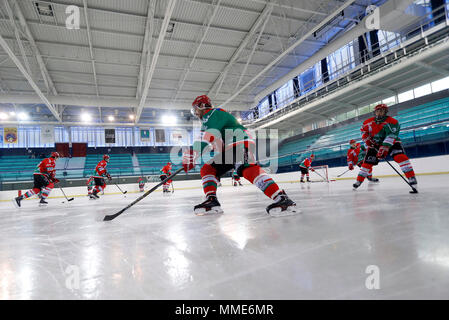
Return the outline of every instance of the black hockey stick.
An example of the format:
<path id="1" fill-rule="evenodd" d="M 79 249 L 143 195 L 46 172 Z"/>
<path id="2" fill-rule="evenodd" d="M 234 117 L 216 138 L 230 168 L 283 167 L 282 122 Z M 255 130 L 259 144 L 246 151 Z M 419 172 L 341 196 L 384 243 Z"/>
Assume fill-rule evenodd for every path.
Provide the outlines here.
<path id="1" fill-rule="evenodd" d="M 399 172 L 389 161 L 385 159 L 385 160 L 393 169 L 412 189 L 413 190 L 409 192 L 411 193 L 418 193 L 417 189 L 412 186 Z"/>
<path id="2" fill-rule="evenodd" d="M 62 188 L 60 186 L 59 190 L 60 189 L 67 201 L 71 201 L 75 199 L 73 197 L 69 199 L 67 197 Z"/>
<path id="3" fill-rule="evenodd" d="M 127 192 L 126 190 L 124 191 L 122 191 L 120 187 L 116 184 L 115 184 L 120 191 L 124 194 L 128 193 Z"/>
<path id="4" fill-rule="evenodd" d="M 103 220 L 104 221 L 110 221 L 114 219 L 120 215 L 125 211 L 144 198 L 154 191 L 169 180 L 171 179 L 181 171 L 184 169 L 180 168 L 168 177 L 159 183 L 151 189 L 147 191 L 141 196 L 135 200 L 127 206 L 116 213 L 112 215 L 106 215 Z"/>
<path id="5" fill-rule="evenodd" d="M 339 175 L 336 176 L 339 177 L 343 175 L 349 171 L 351 170 L 349 169 L 347 170 L 343 173 Z"/>

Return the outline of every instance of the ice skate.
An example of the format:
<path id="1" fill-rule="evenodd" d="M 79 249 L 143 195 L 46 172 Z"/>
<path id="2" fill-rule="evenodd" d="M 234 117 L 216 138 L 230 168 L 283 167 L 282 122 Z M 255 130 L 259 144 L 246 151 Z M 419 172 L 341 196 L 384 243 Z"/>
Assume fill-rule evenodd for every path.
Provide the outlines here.
<path id="1" fill-rule="evenodd" d="M 90 198 L 93 199 L 97 199 L 101 198 L 96 194 L 98 193 L 97 190 L 95 190 L 91 193 Z"/>
<path id="2" fill-rule="evenodd" d="M 23 199 L 24 198 L 22 194 L 21 196 L 17 197 L 16 198 L 12 200 L 14 205 L 18 208 L 22 207 L 21 206 L 21 202 Z"/>
<path id="3" fill-rule="evenodd" d="M 372 178 L 368 177 L 367 176 L 368 181 L 373 182 L 379 182 L 379 179 L 377 178 L 370 177 Z"/>
<path id="4" fill-rule="evenodd" d="M 46 200 L 42 198 L 41 199 L 39 202 L 39 206 L 44 206 L 48 205 L 48 202 L 44 201 Z"/>
<path id="5" fill-rule="evenodd" d="M 357 181 L 353 184 L 353 190 L 356 190 L 362 183 L 363 182 Z"/>
<path id="6" fill-rule="evenodd" d="M 277 201 L 273 203 L 266 208 L 267 213 L 271 216 L 277 217 L 280 216 L 285 216 L 294 214 L 302 212 L 297 208 L 296 207 L 296 203 L 289 199 L 285 192 L 281 191 L 276 198 L 277 198 Z"/>
<path id="7" fill-rule="evenodd" d="M 223 210 L 222 210 L 219 202 L 218 201 L 216 196 L 209 196 L 206 201 L 194 207 L 194 213 L 199 216 L 204 215 L 218 213 L 223 213 Z"/>

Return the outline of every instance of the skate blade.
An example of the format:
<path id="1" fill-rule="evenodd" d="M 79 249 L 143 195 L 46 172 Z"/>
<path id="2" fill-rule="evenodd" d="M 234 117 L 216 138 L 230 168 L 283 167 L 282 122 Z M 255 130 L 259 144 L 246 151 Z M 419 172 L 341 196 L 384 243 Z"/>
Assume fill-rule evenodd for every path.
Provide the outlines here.
<path id="1" fill-rule="evenodd" d="M 16 208 L 20 208 L 20 207 L 15 199 L 13 199 L 11 200 L 13 204 Z"/>
<path id="2" fill-rule="evenodd" d="M 295 215 L 301 213 L 301 210 L 295 206 L 291 206 L 286 209 L 287 210 L 282 211 L 282 208 L 274 208 L 270 210 L 268 214 L 273 217 L 279 217 L 290 216 Z"/>
<path id="3" fill-rule="evenodd" d="M 217 205 L 217 207 L 213 207 L 208 211 L 204 208 L 194 210 L 195 215 L 199 216 L 210 215 L 219 214 L 223 213 L 223 211 L 220 206 L 219 208 Z"/>
<path id="4" fill-rule="evenodd" d="M 48 204 L 39 203 L 39 207 L 44 207 L 48 206 Z"/>

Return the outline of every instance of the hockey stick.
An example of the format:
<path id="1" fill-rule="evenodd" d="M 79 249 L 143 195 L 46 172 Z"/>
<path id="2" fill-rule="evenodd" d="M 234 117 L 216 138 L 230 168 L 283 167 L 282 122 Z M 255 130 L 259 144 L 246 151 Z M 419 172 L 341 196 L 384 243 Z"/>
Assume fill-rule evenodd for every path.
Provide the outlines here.
<path id="1" fill-rule="evenodd" d="M 349 169 L 347 170 L 341 174 L 339 175 L 336 176 L 339 177 L 343 175 L 349 171 L 351 170 Z"/>
<path id="2" fill-rule="evenodd" d="M 69 199 L 67 197 L 62 188 L 60 186 L 59 190 L 60 189 L 67 201 L 71 201 L 75 199 L 73 197 Z"/>
<path id="3" fill-rule="evenodd" d="M 172 193 L 174 193 L 174 187 L 172 182 L 171 181 Z"/>
<path id="4" fill-rule="evenodd" d="M 320 176 L 322 179 L 328 182 L 328 180 L 326 179 L 320 174 L 314 170 L 315 171 L 311 171 L 313 172 Z"/>
<path id="5" fill-rule="evenodd" d="M 112 215 L 106 215 L 103 220 L 104 221 L 110 221 L 114 219 L 125 211 L 144 198 L 154 191 L 169 180 L 171 179 L 180 172 L 184 168 L 180 168 L 164 180 L 159 183 L 151 189 L 147 191 L 141 196 L 135 200 L 127 206 L 116 213 Z"/>
<path id="6" fill-rule="evenodd" d="M 393 169 L 412 189 L 413 190 L 409 192 L 411 193 L 418 193 L 417 189 L 412 186 L 399 172 L 389 161 L 385 159 L 385 160 Z"/>
<path id="7" fill-rule="evenodd" d="M 126 190 L 124 191 L 122 191 L 120 187 L 116 184 L 114 183 L 120 191 L 124 194 L 128 193 L 127 192 Z"/>

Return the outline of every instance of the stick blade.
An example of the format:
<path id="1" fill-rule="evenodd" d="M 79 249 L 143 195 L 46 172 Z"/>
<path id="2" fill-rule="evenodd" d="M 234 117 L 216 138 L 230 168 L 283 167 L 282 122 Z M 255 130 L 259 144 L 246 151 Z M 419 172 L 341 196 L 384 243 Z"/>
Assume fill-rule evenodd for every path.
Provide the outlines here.
<path id="1" fill-rule="evenodd" d="M 413 188 L 413 190 L 411 191 L 408 192 L 412 194 L 417 194 L 418 193 L 417 189 Z"/>
<path id="2" fill-rule="evenodd" d="M 75 198 L 72 198 L 68 199 L 68 201 L 73 201 L 74 199 Z"/>
<path id="3" fill-rule="evenodd" d="M 125 194 L 128 192 L 126 191 L 122 192 Z"/>

